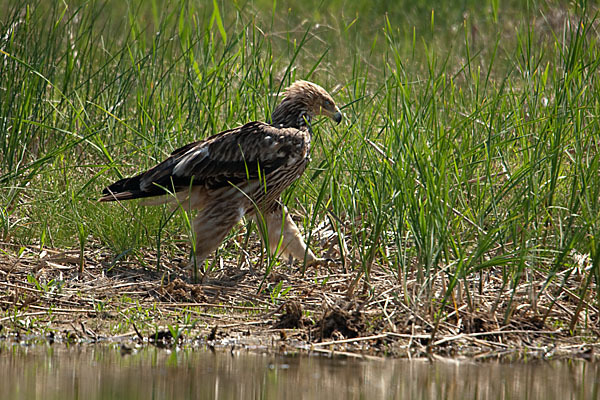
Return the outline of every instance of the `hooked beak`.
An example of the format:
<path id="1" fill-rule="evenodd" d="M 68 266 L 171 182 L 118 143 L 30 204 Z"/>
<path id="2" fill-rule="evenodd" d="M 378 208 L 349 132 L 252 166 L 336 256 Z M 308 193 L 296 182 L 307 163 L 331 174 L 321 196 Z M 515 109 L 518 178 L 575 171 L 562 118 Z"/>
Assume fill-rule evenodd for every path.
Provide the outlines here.
<path id="1" fill-rule="evenodd" d="M 341 111 L 340 111 L 338 107 L 336 107 L 336 112 L 332 115 L 332 119 L 338 124 L 341 122 L 343 115 Z"/>

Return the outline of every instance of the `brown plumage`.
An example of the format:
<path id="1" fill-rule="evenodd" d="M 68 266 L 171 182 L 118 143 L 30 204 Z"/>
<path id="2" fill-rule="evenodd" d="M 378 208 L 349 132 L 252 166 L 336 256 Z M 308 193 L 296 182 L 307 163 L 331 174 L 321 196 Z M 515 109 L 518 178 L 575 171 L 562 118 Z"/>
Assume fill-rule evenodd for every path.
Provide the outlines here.
<path id="1" fill-rule="evenodd" d="M 110 201 L 140 198 L 157 197 L 151 204 L 178 202 L 199 211 L 194 220 L 194 229 L 196 237 L 195 262 L 199 265 L 221 242 L 233 226 L 245 215 L 255 216 L 257 209 L 264 218 L 267 228 L 269 247 L 274 251 L 283 235 L 281 248 L 284 253 L 305 261 L 309 265 L 319 261 L 311 250 L 307 248 L 296 225 L 278 201 L 281 193 L 303 173 L 309 160 L 311 135 L 310 126 L 311 120 L 318 115 L 324 115 L 340 123 L 342 114 L 329 94 L 318 85 L 305 81 L 297 81 L 288 88 L 282 101 L 273 111 L 271 124 L 255 121 L 184 146 L 174 151 L 169 158 L 152 168 L 134 177 L 123 179 L 105 188 L 99 201 Z"/>

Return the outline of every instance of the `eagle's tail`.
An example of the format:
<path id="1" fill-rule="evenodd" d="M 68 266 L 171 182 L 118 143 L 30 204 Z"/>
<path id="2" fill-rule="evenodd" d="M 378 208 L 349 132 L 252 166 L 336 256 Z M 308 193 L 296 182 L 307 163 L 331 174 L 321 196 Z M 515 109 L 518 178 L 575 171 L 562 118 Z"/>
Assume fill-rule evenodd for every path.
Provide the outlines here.
<path id="1" fill-rule="evenodd" d="M 151 197 L 160 196 L 173 192 L 177 192 L 181 183 L 173 175 L 173 169 L 176 164 L 172 156 L 166 160 L 150 169 L 135 176 L 122 179 L 110 185 L 103 190 L 103 196 L 98 200 L 102 202 L 126 200 Z"/>
<path id="2" fill-rule="evenodd" d="M 154 172 L 154 169 L 130 178 L 122 179 L 112 184 L 103 190 L 103 196 L 98 201 L 102 202 L 111 201 L 117 201 L 160 196 L 164 195 L 169 192 L 162 187 L 169 185 L 159 181 L 153 184 L 143 184 L 142 180 L 148 180 L 148 174 Z"/>
<path id="3" fill-rule="evenodd" d="M 103 189 L 103 196 L 98 201 L 102 202 L 111 201 L 116 201 L 133 199 L 157 195 L 153 193 L 149 193 L 141 189 L 141 178 L 142 174 L 133 177 L 122 179 Z"/>

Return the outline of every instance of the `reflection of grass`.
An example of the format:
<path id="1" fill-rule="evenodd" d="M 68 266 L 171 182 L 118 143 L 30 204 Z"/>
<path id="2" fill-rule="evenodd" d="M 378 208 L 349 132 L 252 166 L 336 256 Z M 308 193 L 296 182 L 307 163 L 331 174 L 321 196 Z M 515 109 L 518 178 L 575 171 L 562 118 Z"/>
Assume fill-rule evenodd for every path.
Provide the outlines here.
<path id="1" fill-rule="evenodd" d="M 521 10 L 518 2 L 500 3 L 463 2 L 463 7 L 428 5 L 412 9 L 400 3 L 386 11 L 349 1 L 338 14 L 340 1 L 288 12 L 289 5 L 260 2 L 237 9 L 227 5 L 217 16 L 212 7 L 184 1 L 160 10 L 143 1 L 131 6 L 97 3 L 66 7 L 59 1 L 29 7 L 8 2 L 0 19 L 0 152 L 0 234 L 10 242 L 55 247 L 79 246 L 82 268 L 85 247 L 99 242 L 114 253 L 143 260 L 143 249 L 159 243 L 164 256 L 187 257 L 179 248 L 186 235 L 183 213 L 165 227 L 169 209 L 139 207 L 136 203 L 98 205 L 95 201 L 102 186 L 158 162 L 178 146 L 251 120 L 266 118 L 278 99 L 273 95 L 294 79 L 307 78 L 335 90 L 334 97 L 343 106 L 346 119 L 338 128 L 326 122 L 315 127 L 313 162 L 303 178 L 284 195 L 293 210 L 306 210 L 302 222 L 308 233 L 324 222 L 334 241 L 314 244 L 333 248 L 351 275 L 348 294 L 356 296 L 376 271 L 391 274 L 404 290 L 394 292 L 395 299 L 410 306 L 423 305 L 439 324 L 449 312 L 464 304 L 470 312 L 481 308 L 480 297 L 488 284 L 499 285 L 498 297 L 488 300 L 491 311 L 500 311 L 506 323 L 522 303 L 545 319 L 563 296 L 576 304 L 568 325 L 573 330 L 592 304 L 598 307 L 600 182 L 598 154 L 598 33 L 594 11 L 533 3 Z"/>

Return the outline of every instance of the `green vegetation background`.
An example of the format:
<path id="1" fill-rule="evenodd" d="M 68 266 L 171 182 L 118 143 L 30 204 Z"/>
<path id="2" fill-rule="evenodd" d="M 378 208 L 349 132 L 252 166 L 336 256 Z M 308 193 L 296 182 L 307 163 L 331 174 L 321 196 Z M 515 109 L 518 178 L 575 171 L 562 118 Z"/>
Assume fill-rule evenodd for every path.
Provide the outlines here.
<path id="1" fill-rule="evenodd" d="M 467 298 L 491 274 L 500 278 L 509 295 L 520 284 L 530 285 L 532 303 L 550 282 L 566 283 L 572 276 L 583 276 L 578 298 L 600 298 L 597 284 L 600 277 L 599 198 L 599 35 L 596 8 L 583 1 L 334 1 L 258 1 L 84 1 L 51 2 L 0 1 L 0 206 L 0 236 L 5 243 L 57 247 L 103 247 L 115 257 L 127 255 L 152 266 L 142 250 L 160 248 L 164 257 L 186 257 L 190 234 L 187 216 L 162 207 L 144 208 L 134 202 L 108 205 L 95 202 L 104 185 L 157 163 L 181 145 L 250 121 L 267 119 L 281 90 L 296 79 L 309 79 L 330 90 L 346 117 L 338 127 L 326 121 L 316 126 L 313 161 L 303 178 L 286 192 L 286 200 L 301 216 L 307 233 L 323 222 L 329 224 L 345 244 L 340 246 L 344 267 L 369 274 L 379 267 L 403 280 L 415 278 L 423 288 L 416 294 L 445 301 L 461 281 Z M 236 249 L 226 245 L 224 256 L 235 257 Z M 431 289 L 444 281 L 442 294 Z"/>

